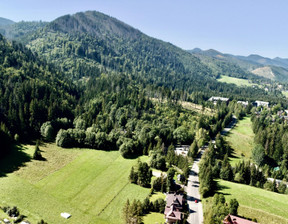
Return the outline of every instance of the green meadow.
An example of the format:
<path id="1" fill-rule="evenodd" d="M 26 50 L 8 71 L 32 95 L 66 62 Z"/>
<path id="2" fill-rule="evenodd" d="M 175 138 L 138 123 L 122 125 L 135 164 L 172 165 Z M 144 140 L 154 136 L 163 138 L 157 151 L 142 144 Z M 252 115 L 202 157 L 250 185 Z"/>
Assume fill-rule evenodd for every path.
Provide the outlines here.
<path id="1" fill-rule="evenodd" d="M 234 84 L 238 86 L 257 86 L 257 84 L 252 83 L 245 79 L 243 79 L 232 77 L 221 75 L 221 76 L 217 81 L 226 83 L 230 84 Z"/>
<path id="2" fill-rule="evenodd" d="M 42 154 L 46 161 L 27 160 L 33 154 L 34 146 L 23 146 L 21 154 L 26 156 L 26 161 L 17 167 L 11 167 L 12 173 L 7 168 L 8 164 L 1 163 L 0 170 L 2 170 L 0 179 L 0 206 L 17 206 L 20 210 L 21 214 L 25 215 L 30 222 L 36 223 L 42 219 L 49 223 L 119 223 L 123 223 L 122 213 L 122 209 L 127 199 L 131 200 L 136 199 L 144 200 L 149 194 L 149 189 L 128 183 L 128 178 L 131 167 L 137 163 L 137 159 L 124 159 L 117 150 L 109 152 L 105 151 L 84 149 L 65 149 L 55 146 L 55 144 L 47 144 L 40 147 Z M 72 217 L 66 220 L 60 216 L 61 211 L 70 213 Z M 16 155 L 11 154 L 9 159 L 5 158 L 5 161 L 13 161 Z M 0 213 L 0 219 L 6 218 L 4 213 Z M 142 162 L 148 159 L 146 157 L 141 157 Z M 3 170 L 7 172 L 5 175 Z"/>
<path id="3" fill-rule="evenodd" d="M 227 202 L 232 198 L 236 198 L 239 203 L 238 214 L 245 217 L 250 218 L 256 218 L 259 223 L 264 224 L 288 224 L 288 195 L 284 195 L 258 188 L 245 185 L 222 180 L 219 180 L 218 184 L 222 190 L 218 193 L 223 193 L 225 196 Z"/>
<path id="4" fill-rule="evenodd" d="M 164 214 L 156 213 L 153 212 L 143 217 L 143 222 L 146 224 L 164 224 L 165 222 Z"/>
<path id="5" fill-rule="evenodd" d="M 246 117 L 241 120 L 237 122 L 236 126 L 230 131 L 226 137 L 226 139 L 233 150 L 232 158 L 230 158 L 232 165 L 236 165 L 235 164 L 243 159 L 245 160 L 249 160 L 251 156 L 251 152 L 253 148 L 254 136 L 254 134 L 252 128 L 252 123 L 250 117 Z"/>

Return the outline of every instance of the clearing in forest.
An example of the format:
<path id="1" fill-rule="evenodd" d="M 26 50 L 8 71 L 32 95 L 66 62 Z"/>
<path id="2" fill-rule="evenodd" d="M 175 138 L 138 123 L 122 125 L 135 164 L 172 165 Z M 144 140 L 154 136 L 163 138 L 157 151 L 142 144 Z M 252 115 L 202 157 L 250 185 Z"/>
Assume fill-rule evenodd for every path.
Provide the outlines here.
<path id="1" fill-rule="evenodd" d="M 230 131 L 226 137 L 226 139 L 233 150 L 232 158 L 230 158 L 231 160 L 231 164 L 234 165 L 243 159 L 245 160 L 249 160 L 251 156 L 252 150 L 254 146 L 254 134 L 252 128 L 252 123 L 250 117 L 246 117 L 241 120 L 239 120 L 234 128 Z"/>
<path id="2" fill-rule="evenodd" d="M 65 149 L 57 147 L 55 144 L 48 144 L 40 147 L 41 152 L 46 161 L 38 161 L 34 160 L 26 161 L 18 170 L 1 175 L 0 180 L 0 206 L 17 206 L 22 214 L 26 215 L 29 221 L 36 223 L 42 219 L 49 223 L 123 223 L 122 213 L 122 209 L 127 199 L 131 200 L 136 199 L 143 201 L 149 193 L 149 189 L 128 183 L 128 177 L 132 166 L 136 164 L 137 159 L 124 159 L 118 151 L 106 151 L 83 149 Z M 21 153 L 31 157 L 33 154 L 35 146 L 23 146 Z M 73 216 L 67 220 L 60 216 L 61 211 L 70 213 Z M 0 166 L 0 171 L 5 165 L 3 162 Z M 141 157 L 142 161 L 147 160 L 147 157 Z M 9 158 L 5 158 L 5 161 L 9 161 Z M 4 218 L 1 214 L 0 218 Z"/>

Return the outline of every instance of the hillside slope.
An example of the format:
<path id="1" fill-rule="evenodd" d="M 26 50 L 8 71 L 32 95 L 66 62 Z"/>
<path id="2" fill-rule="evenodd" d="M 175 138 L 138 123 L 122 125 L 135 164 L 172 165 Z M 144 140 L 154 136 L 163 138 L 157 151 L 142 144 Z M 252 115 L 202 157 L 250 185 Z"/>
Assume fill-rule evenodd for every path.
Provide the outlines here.
<path id="1" fill-rule="evenodd" d="M 1 129 L 10 134 L 18 134 L 22 140 L 28 140 L 39 135 L 40 125 L 52 117 L 71 117 L 73 104 L 75 103 L 75 86 L 61 73 L 48 64 L 22 45 L 14 42 L 10 44 L 1 34 L 0 37 L 0 113 L 0 117 Z M 8 128 L 3 128 L 5 126 Z"/>
<path id="2" fill-rule="evenodd" d="M 0 18 L 0 26 L 5 26 L 10 25 L 16 22 L 13 21 L 2 17 L 0 17 Z"/>
<path id="3" fill-rule="evenodd" d="M 195 49 L 187 51 L 200 58 L 203 63 L 211 67 L 211 62 L 211 61 L 215 61 L 212 64 L 215 68 L 216 65 L 218 70 L 223 71 L 223 65 L 219 67 L 219 65 L 227 63 L 229 64 L 230 70 L 225 69 L 224 71 L 228 71 L 230 76 L 241 78 L 248 78 L 253 80 L 258 79 L 262 77 L 277 81 L 284 82 L 288 82 L 288 75 L 287 71 L 288 65 L 288 59 L 276 58 L 272 59 L 264 57 L 257 55 L 241 56 L 237 56 L 229 54 L 225 54 L 218 51 L 212 49 L 204 51 L 196 47 Z M 237 68 L 240 72 L 235 74 L 234 70 L 230 69 L 234 67 Z M 237 74 L 241 74 L 242 71 L 243 76 Z"/>
<path id="4" fill-rule="evenodd" d="M 238 98 L 249 97 L 266 98 L 268 94 L 259 89 L 238 88 L 232 85 L 217 82 L 216 78 L 217 74 L 197 57 L 184 50 L 171 44 L 148 36 L 136 29 L 114 18 L 95 11 L 87 11 L 61 17 L 50 23 L 43 28 L 25 37 L 24 43 L 34 52 L 60 67 L 67 75 L 75 81 L 79 80 L 83 78 L 96 77 L 105 72 L 119 74 L 124 74 L 131 77 L 135 81 L 144 85 L 150 84 L 158 86 L 162 86 L 174 90 L 186 91 L 188 93 L 197 92 L 197 99 L 209 98 L 212 95 L 219 94 Z M 235 70 L 235 73 L 245 73 L 238 66 L 230 70 Z M 230 67 L 227 63 L 223 67 Z"/>
<path id="5" fill-rule="evenodd" d="M 92 76 L 101 72 L 98 70 L 108 70 L 136 75 L 158 84 L 169 83 L 174 86 L 184 77 L 188 79 L 194 79 L 198 76 L 205 77 L 209 77 L 210 73 L 209 68 L 202 64 L 199 59 L 177 47 L 159 40 L 149 37 L 137 30 L 129 26 L 118 20 L 98 12 L 90 11 L 83 13 L 78 13 L 74 15 L 67 15 L 59 18 L 49 24 L 43 29 L 35 34 L 31 35 L 28 45 L 32 50 L 46 57 L 50 61 L 59 65 L 74 78 L 78 79 L 84 76 Z"/>

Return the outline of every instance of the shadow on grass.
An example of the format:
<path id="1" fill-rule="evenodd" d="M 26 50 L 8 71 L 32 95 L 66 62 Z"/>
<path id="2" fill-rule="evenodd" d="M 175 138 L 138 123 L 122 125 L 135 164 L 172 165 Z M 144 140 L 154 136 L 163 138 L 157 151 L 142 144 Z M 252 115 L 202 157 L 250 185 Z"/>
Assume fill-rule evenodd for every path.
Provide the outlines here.
<path id="1" fill-rule="evenodd" d="M 231 146 L 230 149 L 229 158 L 240 158 L 235 152 L 235 148 L 234 150 Z M 230 159 L 230 161 L 231 161 L 231 160 Z"/>
<path id="2" fill-rule="evenodd" d="M 8 154 L 0 158 L 0 177 L 4 177 L 7 176 L 8 173 L 11 173 L 17 170 L 21 167 L 25 166 L 25 163 L 30 161 L 31 159 L 31 158 L 28 154 L 24 152 L 25 148 L 22 148 L 24 147 L 18 145 L 14 145 L 11 150 Z"/>
<path id="3" fill-rule="evenodd" d="M 219 193 L 218 194 L 220 193 L 224 195 L 232 195 L 228 193 L 226 193 L 220 192 L 226 189 L 230 189 L 231 188 L 224 185 L 220 185 L 219 182 L 221 181 L 216 181 L 216 183 L 217 189 L 215 193 Z"/>

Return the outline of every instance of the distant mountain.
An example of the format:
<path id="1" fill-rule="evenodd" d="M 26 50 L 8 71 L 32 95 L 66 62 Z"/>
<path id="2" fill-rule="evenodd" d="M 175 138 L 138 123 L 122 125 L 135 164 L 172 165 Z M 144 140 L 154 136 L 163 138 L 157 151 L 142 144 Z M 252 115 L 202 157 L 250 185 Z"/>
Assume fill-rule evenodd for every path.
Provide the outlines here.
<path id="1" fill-rule="evenodd" d="M 20 22 L 14 23 L 14 22 L 5 26 L 0 27 L 0 33 L 6 37 L 7 39 L 14 40 L 19 40 L 25 36 L 30 34 L 43 27 L 49 23 L 40 21 L 35 21 L 29 22 L 22 21 Z"/>
<path id="2" fill-rule="evenodd" d="M 249 79 L 253 80 L 258 79 L 260 78 L 250 72 L 258 67 L 253 64 L 249 63 L 245 61 L 242 61 L 228 54 L 224 54 L 218 51 L 211 49 L 204 51 L 198 48 L 196 48 L 192 50 L 187 51 L 201 59 L 201 62 L 207 65 L 214 73 L 218 78 L 221 74 L 222 75 L 230 76 L 245 79 Z"/>
<path id="3" fill-rule="evenodd" d="M 277 66 L 282 67 L 288 69 L 288 59 L 284 59 L 280 58 L 271 59 L 266 57 L 263 57 L 259 55 L 253 54 L 250 55 L 246 57 L 244 56 L 236 56 L 237 58 L 241 60 L 245 60 L 253 63 L 254 62 L 258 64 L 265 65 Z"/>
<path id="4" fill-rule="evenodd" d="M 258 76 L 267 78 L 278 81 L 284 82 L 288 82 L 288 72 L 287 74 L 288 66 L 288 59 L 276 58 L 272 59 L 258 55 L 252 54 L 248 56 L 237 56 L 230 54 L 225 54 L 218 51 L 212 49 L 204 51 L 198 48 L 187 51 L 198 57 L 203 61 L 212 60 L 211 58 L 218 61 L 218 63 L 223 62 L 229 63 L 231 67 L 231 64 L 238 66 L 247 73 L 249 73 L 251 78 L 251 73 Z M 230 76 L 238 77 L 231 73 L 230 72 Z"/>
<path id="5" fill-rule="evenodd" d="M 100 77 L 105 74 L 125 75 L 136 83 L 141 86 L 153 86 L 153 88 L 167 88 L 174 91 L 175 97 L 180 97 L 186 100 L 189 93 L 196 102 L 201 102 L 214 94 L 249 100 L 275 98 L 261 89 L 237 87 L 233 85 L 218 82 L 216 79 L 220 74 L 232 74 L 238 77 L 242 77 L 246 78 L 254 75 L 248 73 L 236 65 L 223 61 L 219 61 L 208 64 L 200 59 L 199 57 L 171 44 L 148 36 L 136 29 L 114 18 L 95 11 L 87 11 L 61 17 L 32 32 L 28 33 L 17 39 L 23 42 L 30 50 L 62 70 L 66 75 L 76 83 L 78 82 L 83 83 L 91 78 Z"/>
<path id="6" fill-rule="evenodd" d="M 212 72 L 208 67 L 201 63 L 198 58 L 179 48 L 171 44 L 149 37 L 138 30 L 114 18 L 95 11 L 88 11 L 74 14 L 76 15 L 65 15 L 53 21 L 43 28 L 31 34 L 25 43 L 32 50 L 43 56 L 50 61 L 62 67 L 64 71 L 74 79 L 98 75 L 104 70 L 108 71 L 133 75 L 138 79 L 144 79 L 151 83 L 158 85 L 162 85 L 173 86 L 173 88 L 187 89 L 198 88 L 198 86 L 192 86 L 190 82 L 198 82 L 206 80 L 213 81 Z"/>
<path id="7" fill-rule="evenodd" d="M 0 17 L 0 26 L 5 26 L 10 25 L 16 22 L 13 21 L 5 18 Z"/>

